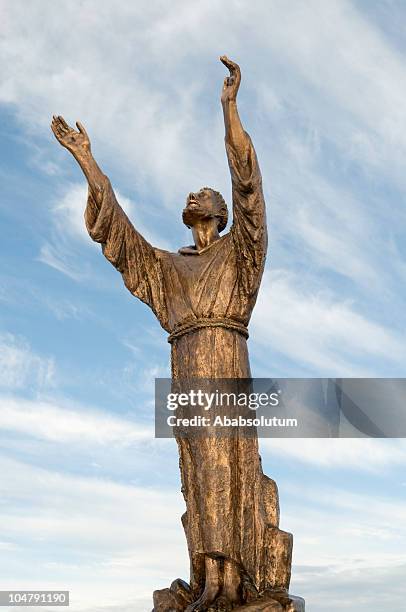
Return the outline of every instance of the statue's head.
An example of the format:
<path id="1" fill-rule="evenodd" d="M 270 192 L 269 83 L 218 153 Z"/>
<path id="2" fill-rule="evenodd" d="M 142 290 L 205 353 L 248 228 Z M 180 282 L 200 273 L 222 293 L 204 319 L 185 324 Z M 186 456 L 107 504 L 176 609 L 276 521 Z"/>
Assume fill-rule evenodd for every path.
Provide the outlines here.
<path id="1" fill-rule="evenodd" d="M 223 197 L 219 192 L 208 187 L 204 187 L 197 192 L 193 193 L 189 193 L 186 199 L 186 206 L 183 210 L 182 218 L 186 226 L 191 228 L 199 221 L 206 219 L 217 219 L 219 232 L 223 231 L 227 225 L 228 215 L 228 209 Z"/>

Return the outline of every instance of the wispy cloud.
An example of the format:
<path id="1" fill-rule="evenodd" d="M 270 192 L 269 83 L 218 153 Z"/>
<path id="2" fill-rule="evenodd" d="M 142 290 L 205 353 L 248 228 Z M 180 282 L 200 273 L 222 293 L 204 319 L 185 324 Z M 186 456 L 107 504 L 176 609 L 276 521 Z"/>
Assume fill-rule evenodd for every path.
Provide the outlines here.
<path id="1" fill-rule="evenodd" d="M 299 276 L 289 273 L 284 270 L 275 271 L 270 275 L 265 277 L 252 322 L 253 334 L 259 346 L 277 351 L 290 357 L 294 364 L 293 369 L 303 372 L 309 371 L 316 372 L 318 376 L 382 376 L 382 364 L 401 375 L 406 353 L 404 338 L 390 329 L 372 321 L 358 311 L 350 299 L 337 299 L 337 295 L 315 284 L 309 289 Z M 367 365 L 379 362 L 379 366 Z M 285 375 L 293 375 L 291 371 Z"/>
<path id="2" fill-rule="evenodd" d="M 406 442 L 402 440 L 342 439 L 306 439 L 294 440 L 272 439 L 260 439 L 260 446 L 265 457 L 271 457 L 276 456 L 296 464 L 302 463 L 321 468 L 327 471 L 333 470 L 353 470 L 361 472 L 383 473 L 392 468 L 400 467 L 406 464 Z"/>
<path id="3" fill-rule="evenodd" d="M 0 462 L 2 477 L 1 533 L 7 541 L 17 546 L 24 544 L 15 554 L 11 573 L 6 567 L 2 573 L 2 580 L 7 582 L 7 588 L 23 588 L 29 583 L 31 588 L 43 588 L 44 575 L 48 576 L 46 588 L 70 588 L 74 609 L 97 609 L 101 601 L 107 606 L 152 600 L 152 590 L 169 585 L 175 574 L 186 576 L 188 566 L 186 548 L 180 522 L 183 505 L 180 493 L 172 493 L 114 483 L 108 480 L 64 475 L 53 471 L 36 468 L 1 457 Z"/>
<path id="4" fill-rule="evenodd" d="M 38 256 L 38 260 L 70 278 L 75 281 L 82 281 L 88 276 L 81 267 L 77 263 L 73 261 L 71 250 L 60 244 L 56 246 L 57 245 L 46 242 L 41 248 Z M 85 265 L 85 269 L 90 267 Z"/>
<path id="5" fill-rule="evenodd" d="M 325 609 L 326 601 L 333 611 L 344 609 L 353 610 L 355 606 L 362 610 L 382 610 L 393 601 L 400 605 L 405 593 L 404 583 L 400 578 L 404 573 L 406 565 L 405 545 L 406 537 L 405 528 L 406 506 L 404 501 L 376 489 L 370 493 L 355 493 L 344 486 L 334 487 L 322 482 L 315 486 L 300 484 L 304 481 L 298 476 L 294 484 L 284 487 L 282 526 L 295 534 L 294 558 L 295 562 L 293 589 L 305 596 L 307 606 L 319 612 Z M 389 579 L 394 588 L 383 588 Z M 382 585 L 382 589 L 373 585 Z"/>
<path id="6" fill-rule="evenodd" d="M 151 428 L 109 414 L 83 407 L 80 411 L 59 406 L 53 403 L 39 400 L 26 400 L 15 397 L 0 396 L 0 428 L 38 438 L 66 444 L 79 444 L 85 446 L 89 444 L 106 445 L 129 445 L 145 441 L 150 441 L 153 436 Z"/>
<path id="7" fill-rule="evenodd" d="M 9 333 L 3 333 L 0 337 L 0 386 L 9 390 L 28 389 L 26 388 L 42 389 L 52 386 L 54 377 L 54 359 L 47 357 L 41 357 L 33 351 L 26 340 Z"/>

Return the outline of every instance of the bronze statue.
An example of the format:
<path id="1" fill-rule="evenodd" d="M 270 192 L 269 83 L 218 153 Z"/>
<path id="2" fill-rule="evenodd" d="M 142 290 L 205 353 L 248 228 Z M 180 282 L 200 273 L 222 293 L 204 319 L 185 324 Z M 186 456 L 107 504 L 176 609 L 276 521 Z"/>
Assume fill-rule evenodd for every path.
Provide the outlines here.
<path id="1" fill-rule="evenodd" d="M 225 126 L 225 142 L 232 182 L 233 223 L 229 232 L 220 237 L 227 224 L 227 206 L 220 193 L 208 187 L 188 193 L 182 221 L 192 230 L 194 244 L 172 253 L 151 246 L 137 231 L 119 205 L 109 180 L 100 169 L 92 156 L 89 138 L 83 126 L 77 121 L 78 132 L 72 128 L 59 116 L 53 118 L 52 129 L 58 141 L 72 153 L 86 176 L 89 186 L 85 220 L 91 238 L 102 245 L 103 255 L 121 272 L 126 288 L 151 308 L 162 326 L 170 335 L 172 378 L 247 378 L 251 376 L 247 348 L 248 324 L 257 296 L 264 268 L 267 246 L 267 229 L 261 175 L 253 145 L 239 118 L 236 100 L 241 78 L 239 66 L 223 55 L 221 60 L 231 74 L 225 79 L 221 97 Z M 262 473 L 257 437 L 237 437 L 200 437 L 196 439 L 178 437 L 182 488 L 187 510 L 182 519 L 188 544 L 191 568 L 190 586 L 178 579 L 169 588 L 154 592 L 154 612 L 226 610 L 304 610 L 304 600 L 288 596 L 293 536 L 278 529 L 279 517 L 278 493 L 275 483 Z"/>

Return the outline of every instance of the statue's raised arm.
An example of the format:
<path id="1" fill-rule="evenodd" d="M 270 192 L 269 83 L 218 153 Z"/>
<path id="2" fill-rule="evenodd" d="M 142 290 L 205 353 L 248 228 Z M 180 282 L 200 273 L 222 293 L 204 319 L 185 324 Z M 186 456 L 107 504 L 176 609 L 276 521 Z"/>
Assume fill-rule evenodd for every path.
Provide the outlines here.
<path id="1" fill-rule="evenodd" d="M 231 74 L 225 78 L 221 96 L 225 127 L 225 143 L 231 175 L 232 183 L 233 211 L 233 225 L 231 229 L 236 247 L 247 266 L 254 274 L 262 272 L 265 260 L 267 245 L 266 210 L 262 187 L 261 174 L 256 155 L 251 139 L 243 127 L 239 115 L 237 105 L 237 95 L 241 80 L 240 66 L 223 55 L 220 59 L 228 69 Z M 249 286 L 251 274 L 246 277 Z"/>
<path id="2" fill-rule="evenodd" d="M 86 130 L 80 122 L 76 123 L 78 131 L 69 126 L 62 116 L 54 116 L 52 121 L 51 128 L 58 142 L 70 152 L 79 164 L 87 180 L 89 188 L 85 216 L 86 227 L 91 238 L 102 245 L 103 254 L 115 267 L 122 275 L 125 284 L 131 293 L 151 307 L 153 311 L 160 313 L 160 322 L 164 323 L 163 319 L 162 288 L 157 257 L 159 250 L 151 246 L 134 227 L 123 210 L 118 203 L 110 182 L 108 178 L 100 169 L 92 154 L 90 140 Z"/>

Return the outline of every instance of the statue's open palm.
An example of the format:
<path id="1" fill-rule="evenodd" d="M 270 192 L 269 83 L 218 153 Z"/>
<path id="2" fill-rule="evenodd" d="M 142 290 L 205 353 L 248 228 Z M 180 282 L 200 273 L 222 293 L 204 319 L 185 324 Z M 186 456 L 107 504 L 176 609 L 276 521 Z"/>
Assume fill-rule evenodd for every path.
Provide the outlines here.
<path id="1" fill-rule="evenodd" d="M 80 122 L 76 122 L 76 124 L 78 131 L 68 125 L 62 116 L 54 116 L 51 124 L 51 128 L 55 136 L 61 145 L 68 149 L 73 155 L 82 153 L 80 152 L 90 151 L 90 139 L 84 127 Z"/>

